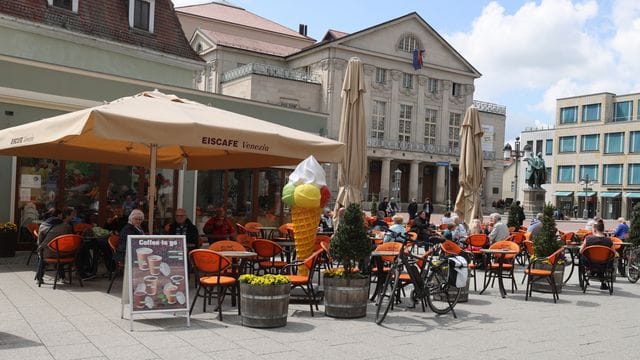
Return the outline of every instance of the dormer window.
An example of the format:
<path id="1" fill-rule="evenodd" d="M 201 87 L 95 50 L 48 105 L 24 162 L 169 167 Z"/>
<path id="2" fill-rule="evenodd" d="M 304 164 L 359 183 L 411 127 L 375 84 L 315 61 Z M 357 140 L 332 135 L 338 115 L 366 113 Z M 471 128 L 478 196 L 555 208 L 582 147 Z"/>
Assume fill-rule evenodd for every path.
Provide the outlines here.
<path id="1" fill-rule="evenodd" d="M 417 48 L 418 48 L 418 39 L 413 34 L 409 34 L 402 37 L 398 45 L 398 49 L 402 51 L 411 53 L 412 52 Z"/>
<path id="2" fill-rule="evenodd" d="M 78 11 L 78 0 L 48 0 L 48 5 L 51 6 L 75 12 L 77 13 Z"/>
<path id="3" fill-rule="evenodd" d="M 129 5 L 129 27 L 153 33 L 154 29 L 154 20 L 155 4 L 155 0 L 130 0 Z"/>

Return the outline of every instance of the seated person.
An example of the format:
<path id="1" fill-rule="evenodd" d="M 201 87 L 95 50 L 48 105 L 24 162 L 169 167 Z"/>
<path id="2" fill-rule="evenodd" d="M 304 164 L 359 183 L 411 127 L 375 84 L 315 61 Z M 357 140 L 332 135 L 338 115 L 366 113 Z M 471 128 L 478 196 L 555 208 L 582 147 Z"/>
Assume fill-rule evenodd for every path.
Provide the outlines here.
<path id="1" fill-rule="evenodd" d="M 384 221 L 385 214 L 384 211 L 378 211 L 376 214 L 376 220 L 371 224 L 370 229 L 373 230 L 380 230 L 384 231 L 388 229 L 389 225 Z"/>
<path id="2" fill-rule="evenodd" d="M 443 215 L 441 219 L 441 224 L 449 224 L 453 222 L 453 220 L 451 216 L 451 212 L 450 211 L 446 211 Z"/>
<path id="3" fill-rule="evenodd" d="M 332 232 L 334 231 L 333 222 L 333 218 L 331 210 L 328 208 L 323 209 L 323 213 L 320 218 L 319 228 L 319 232 Z"/>
<path id="4" fill-rule="evenodd" d="M 612 247 L 613 243 L 611 239 L 607 237 L 604 233 L 604 224 L 602 219 L 595 222 L 592 228 L 592 234 L 586 237 L 580 249 L 581 255 L 586 247 L 594 245 L 599 245 L 608 247 Z M 604 279 L 604 270 L 601 266 L 599 267 L 590 264 L 588 259 L 584 256 L 580 256 L 580 263 L 585 266 L 589 266 L 591 270 L 595 276 L 600 277 L 601 281 L 601 290 L 607 290 L 608 286 Z"/>
<path id="5" fill-rule="evenodd" d="M 455 241 L 454 234 L 456 227 L 457 226 L 453 223 L 449 223 L 446 228 L 443 232 L 443 238 L 447 240 L 454 241 Z"/>
<path id="6" fill-rule="evenodd" d="M 543 213 L 538 213 L 532 220 L 530 224 L 527 229 L 527 232 L 531 233 L 531 238 L 535 235 L 541 230 L 542 226 Z"/>
<path id="7" fill-rule="evenodd" d="M 182 208 L 178 208 L 175 212 L 175 221 L 169 225 L 168 234 L 171 235 L 185 235 L 186 239 L 186 243 L 187 251 L 195 250 L 198 246 L 199 234 L 197 228 L 186 215 L 186 211 Z"/>
<path id="8" fill-rule="evenodd" d="M 469 235 L 480 234 L 482 234 L 483 233 L 482 226 L 480 219 L 472 219 L 469 228 Z"/>
<path id="9" fill-rule="evenodd" d="M 428 218 L 427 214 L 424 210 L 420 211 L 414 219 L 414 221 L 410 231 L 417 233 L 417 241 L 427 243 L 432 235 L 432 232 L 429 223 L 427 219 Z"/>
<path id="10" fill-rule="evenodd" d="M 490 229 L 489 235 L 489 239 L 491 244 L 496 243 L 495 242 L 503 240 L 510 236 L 509 231 L 506 225 L 501 222 L 501 218 L 500 214 L 496 213 L 492 213 L 489 217 L 489 225 L 488 229 Z"/>
<path id="11" fill-rule="evenodd" d="M 384 237 L 384 242 L 399 241 L 403 241 L 400 237 L 396 239 L 396 234 L 405 235 L 406 233 L 406 229 L 403 223 L 403 217 L 400 215 L 394 215 L 392 218 L 393 224 L 389 228 L 389 232 L 386 233 Z"/>
<path id="12" fill-rule="evenodd" d="M 626 239 L 630 230 L 628 225 L 626 223 L 624 217 L 617 218 L 619 223 L 615 228 L 612 235 L 622 240 Z"/>
<path id="13" fill-rule="evenodd" d="M 235 240 L 237 233 L 235 226 L 232 223 L 226 216 L 226 210 L 223 208 L 218 208 L 215 215 L 207 221 L 203 228 L 205 234 L 209 240 L 209 242 L 214 242 L 220 240 Z"/>
<path id="14" fill-rule="evenodd" d="M 127 245 L 127 239 L 129 235 L 144 235 L 145 232 L 142 226 L 145 218 L 144 213 L 139 209 L 133 209 L 128 216 L 128 221 L 119 232 L 119 240 L 117 249 L 114 255 L 114 260 L 117 262 L 124 262 L 126 257 Z"/>
<path id="15" fill-rule="evenodd" d="M 457 216 L 453 218 L 453 223 L 455 227 L 453 231 L 453 240 L 456 242 L 464 241 L 464 240 L 468 235 L 467 229 L 463 223 L 463 219 L 461 219 L 461 218 Z"/>
<path id="16" fill-rule="evenodd" d="M 38 242 L 38 251 L 39 257 L 44 258 L 55 257 L 56 255 L 48 245 L 50 241 L 58 236 L 68 234 L 73 234 L 73 228 L 70 221 L 76 216 L 75 210 L 70 207 L 66 207 L 62 211 L 55 209 L 50 212 L 51 216 L 44 221 L 39 227 Z M 37 265 L 37 271 L 36 278 L 41 279 L 44 274 L 45 266 L 43 262 L 39 261 Z M 59 274 L 64 278 L 64 272 Z"/>

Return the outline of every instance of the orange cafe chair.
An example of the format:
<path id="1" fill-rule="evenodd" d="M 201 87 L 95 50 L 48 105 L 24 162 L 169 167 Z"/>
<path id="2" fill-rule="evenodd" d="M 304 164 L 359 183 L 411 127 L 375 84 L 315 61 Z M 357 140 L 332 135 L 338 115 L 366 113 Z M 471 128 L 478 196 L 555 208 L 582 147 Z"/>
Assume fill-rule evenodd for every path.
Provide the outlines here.
<path id="1" fill-rule="evenodd" d="M 610 296 L 613 292 L 613 283 L 615 275 L 614 262 L 616 253 L 612 248 L 600 245 L 592 245 L 583 249 L 582 254 L 584 258 L 579 267 L 579 284 L 585 294 L 590 279 L 592 271 L 601 273 L 602 277 L 601 281 L 602 281 L 608 285 Z"/>
<path id="2" fill-rule="evenodd" d="M 318 301 L 316 297 L 316 293 L 313 286 L 313 276 L 316 265 L 324 251 L 321 247 L 303 261 L 297 261 L 284 267 L 281 271 L 291 282 L 291 289 L 298 287 L 302 289 L 309 302 L 311 316 L 314 316 L 313 306 L 315 306 L 318 311 Z M 292 275 L 298 273 L 297 269 L 301 266 L 303 266 L 308 270 L 306 276 L 300 275 Z"/>
<path id="3" fill-rule="evenodd" d="M 507 249 L 515 251 L 516 254 L 494 254 L 486 266 L 485 275 L 484 288 L 486 289 L 489 283 L 500 275 L 498 272 L 500 266 L 500 262 L 502 262 L 502 278 L 511 279 L 512 289 L 512 293 L 514 293 L 514 289 L 517 290 L 514 274 L 514 263 L 517 252 L 519 252 L 519 246 L 514 242 L 506 240 L 494 242 L 489 248 L 492 249 Z"/>
<path id="4" fill-rule="evenodd" d="M 74 224 L 73 226 L 73 230 L 74 234 L 81 235 L 86 231 L 93 228 L 93 224 L 81 223 L 79 224 Z"/>
<path id="5" fill-rule="evenodd" d="M 573 232 L 566 232 L 560 235 L 560 240 L 566 245 L 573 243 L 576 243 L 578 239 L 575 233 Z"/>
<path id="6" fill-rule="evenodd" d="M 39 225 L 41 224 L 31 223 L 26 225 L 29 232 L 34 239 L 33 243 L 33 247 L 31 252 L 26 263 L 28 266 L 33 255 L 37 255 L 38 250 Z"/>
<path id="7" fill-rule="evenodd" d="M 533 284 L 539 281 L 546 280 L 549 284 L 552 290 L 552 292 L 554 303 L 556 303 L 559 298 L 557 286 L 561 284 L 556 284 L 555 281 L 554 271 L 560 258 L 564 251 L 564 248 L 560 248 L 548 257 L 544 258 L 537 258 L 529 262 L 528 268 L 524 270 L 527 281 L 525 299 L 526 302 L 532 294 L 533 288 Z M 551 265 L 551 270 L 536 268 L 537 264 L 546 263 Z"/>
<path id="8" fill-rule="evenodd" d="M 387 275 L 390 270 L 389 263 L 395 261 L 396 256 L 377 256 L 372 258 L 375 262 L 375 267 L 372 268 L 370 273 L 373 278 L 374 275 L 377 279 L 375 280 L 379 283 L 378 285 L 382 286 L 381 282 L 385 279 Z M 399 252 L 402 247 L 402 243 L 398 242 L 389 242 L 378 245 L 375 249 L 375 251 L 388 251 Z"/>
<path id="9" fill-rule="evenodd" d="M 264 239 L 257 239 L 252 242 L 253 250 L 258 254 L 258 265 L 259 269 L 266 273 L 272 272 L 277 273 L 288 264 L 284 261 L 276 260 L 276 257 L 283 254 L 284 252 L 283 248 L 278 244 L 273 241 Z"/>
<path id="10" fill-rule="evenodd" d="M 236 241 L 228 240 L 222 240 L 214 243 L 209 246 L 208 249 L 214 251 L 246 251 L 245 247 L 240 243 Z"/>
<path id="11" fill-rule="evenodd" d="M 278 236 L 272 239 L 275 241 L 289 241 L 293 238 L 291 236 L 293 229 L 293 224 L 291 223 L 287 223 L 282 225 L 278 228 Z"/>
<path id="12" fill-rule="evenodd" d="M 110 283 L 106 293 L 110 293 L 114 282 L 116 278 L 119 274 L 124 274 L 124 270 L 125 264 L 121 261 L 116 261 L 113 257 L 112 260 L 114 262 L 113 271 L 109 274 L 110 278 Z M 120 239 L 119 235 L 111 234 L 108 239 L 108 244 L 112 252 L 112 256 L 114 256 L 116 252 Z"/>
<path id="13" fill-rule="evenodd" d="M 237 281 L 234 277 L 221 275 L 231 266 L 231 260 L 228 258 L 208 249 L 194 249 L 189 254 L 194 266 L 199 285 L 197 291 L 190 308 L 190 315 L 199 296 L 203 298 L 203 312 L 206 312 L 206 306 L 213 296 L 215 290 L 217 289 L 217 308 L 219 321 L 222 321 L 222 305 L 228 288 L 232 287 L 232 296 L 235 296 L 237 288 Z M 238 302 L 238 314 L 241 314 L 240 302 Z"/>
<path id="14" fill-rule="evenodd" d="M 262 233 L 262 226 L 260 223 L 256 222 L 247 222 L 244 226 L 248 235 L 258 238 L 264 238 L 263 234 Z"/>
<path id="15" fill-rule="evenodd" d="M 54 256 L 52 257 L 42 257 L 43 266 L 50 265 L 48 264 L 55 265 L 55 275 L 53 289 L 56 289 L 60 271 L 68 272 L 69 276 L 69 282 L 72 283 L 72 273 L 74 270 L 78 272 L 76 265 L 76 255 L 82 243 L 82 239 L 81 236 L 73 234 L 64 234 L 56 237 L 50 241 L 47 246 L 53 252 Z M 38 286 L 40 287 L 43 282 L 43 278 L 38 278 Z M 78 273 L 78 278 L 81 286 L 83 286 L 82 280 Z"/>

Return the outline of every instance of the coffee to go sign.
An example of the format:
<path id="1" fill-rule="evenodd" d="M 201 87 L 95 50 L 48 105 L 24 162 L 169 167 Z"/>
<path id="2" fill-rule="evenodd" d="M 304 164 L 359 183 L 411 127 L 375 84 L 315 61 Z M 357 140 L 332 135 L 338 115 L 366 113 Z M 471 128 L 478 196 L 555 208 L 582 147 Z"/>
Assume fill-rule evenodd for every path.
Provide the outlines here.
<path id="1" fill-rule="evenodd" d="M 189 307 L 187 263 L 186 240 L 184 235 L 141 235 L 139 236 L 129 236 L 127 240 L 127 261 L 125 265 L 125 280 L 123 284 L 123 305 L 122 312 L 124 316 L 125 303 L 128 299 L 131 326 L 133 330 L 133 315 L 152 312 L 186 312 L 189 325 Z"/>

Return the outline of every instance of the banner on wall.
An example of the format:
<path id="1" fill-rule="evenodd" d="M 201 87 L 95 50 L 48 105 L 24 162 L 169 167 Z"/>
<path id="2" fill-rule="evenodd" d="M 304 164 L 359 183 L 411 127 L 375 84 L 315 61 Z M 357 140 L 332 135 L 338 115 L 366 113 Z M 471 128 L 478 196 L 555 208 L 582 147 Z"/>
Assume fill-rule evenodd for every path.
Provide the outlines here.
<path id="1" fill-rule="evenodd" d="M 483 151 L 494 151 L 494 136 L 495 138 L 494 130 L 494 126 L 492 125 L 481 125 L 484 134 L 481 140 L 482 148 Z"/>
<path id="2" fill-rule="evenodd" d="M 125 266 L 125 278 L 122 295 L 123 308 L 122 310 L 124 315 L 125 302 L 128 301 L 129 317 L 131 324 L 131 330 L 133 330 L 133 315 L 155 312 L 169 312 L 173 313 L 186 312 L 188 327 L 190 324 L 186 240 L 185 235 L 140 235 L 138 236 L 129 236 L 127 240 L 127 258 Z"/>

